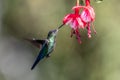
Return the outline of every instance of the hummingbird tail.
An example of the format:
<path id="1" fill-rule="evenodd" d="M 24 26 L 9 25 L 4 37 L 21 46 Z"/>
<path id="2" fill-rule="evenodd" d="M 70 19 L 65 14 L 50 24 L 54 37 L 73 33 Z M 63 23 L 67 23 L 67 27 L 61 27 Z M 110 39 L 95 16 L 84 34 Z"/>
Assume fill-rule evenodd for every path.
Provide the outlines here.
<path id="1" fill-rule="evenodd" d="M 32 71 L 36 66 L 38 64 L 39 60 L 37 59 L 34 63 L 32 67 L 31 68 Z"/>
<path id="2" fill-rule="evenodd" d="M 31 68 L 31 70 L 33 70 L 39 62 L 39 61 L 44 57 L 40 54 L 36 59 L 34 63 Z"/>
<path id="3" fill-rule="evenodd" d="M 47 42 L 45 42 L 42 47 L 34 63 L 31 68 L 31 70 L 33 70 L 39 62 L 41 60 L 44 58 L 47 50 L 45 49 L 47 49 L 46 44 L 47 46 Z"/>

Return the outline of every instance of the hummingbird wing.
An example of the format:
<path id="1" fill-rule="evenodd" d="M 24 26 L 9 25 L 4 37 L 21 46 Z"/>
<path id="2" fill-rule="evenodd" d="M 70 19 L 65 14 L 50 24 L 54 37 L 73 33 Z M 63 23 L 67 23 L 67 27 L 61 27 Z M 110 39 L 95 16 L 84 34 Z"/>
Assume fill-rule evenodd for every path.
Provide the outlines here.
<path id="1" fill-rule="evenodd" d="M 45 40 L 33 39 L 24 39 L 28 41 L 38 48 L 42 47 L 40 46 L 43 45 L 45 42 Z"/>
<path id="2" fill-rule="evenodd" d="M 47 45 L 48 42 L 46 40 L 42 47 L 34 63 L 31 68 L 31 70 L 33 70 L 40 60 L 44 58 L 47 54 L 48 50 L 48 43 Z"/>

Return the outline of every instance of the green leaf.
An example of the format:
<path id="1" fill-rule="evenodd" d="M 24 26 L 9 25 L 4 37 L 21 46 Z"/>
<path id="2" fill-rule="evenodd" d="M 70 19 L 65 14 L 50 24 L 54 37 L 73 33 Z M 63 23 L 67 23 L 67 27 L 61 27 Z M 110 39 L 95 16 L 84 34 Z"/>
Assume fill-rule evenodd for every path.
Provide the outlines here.
<path id="1" fill-rule="evenodd" d="M 95 0 L 96 3 L 100 3 L 104 0 Z"/>
<path id="2" fill-rule="evenodd" d="M 83 0 L 80 0 L 80 4 L 83 5 L 84 5 L 84 4 Z"/>

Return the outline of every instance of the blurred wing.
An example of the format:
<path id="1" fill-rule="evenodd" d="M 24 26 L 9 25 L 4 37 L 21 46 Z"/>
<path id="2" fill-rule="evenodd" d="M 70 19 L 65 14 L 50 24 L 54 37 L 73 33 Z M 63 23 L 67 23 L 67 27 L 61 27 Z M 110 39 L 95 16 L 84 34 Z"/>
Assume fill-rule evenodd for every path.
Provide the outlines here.
<path id="1" fill-rule="evenodd" d="M 47 42 L 45 42 L 42 47 L 34 63 L 32 67 L 31 66 L 31 70 L 33 70 L 37 64 L 38 64 L 40 60 L 44 58 L 47 54 L 48 50 L 48 46 Z"/>
<path id="2" fill-rule="evenodd" d="M 24 39 L 26 40 L 33 44 L 35 46 L 39 48 L 41 47 L 41 44 L 42 46 L 45 42 L 45 40 L 32 39 Z"/>

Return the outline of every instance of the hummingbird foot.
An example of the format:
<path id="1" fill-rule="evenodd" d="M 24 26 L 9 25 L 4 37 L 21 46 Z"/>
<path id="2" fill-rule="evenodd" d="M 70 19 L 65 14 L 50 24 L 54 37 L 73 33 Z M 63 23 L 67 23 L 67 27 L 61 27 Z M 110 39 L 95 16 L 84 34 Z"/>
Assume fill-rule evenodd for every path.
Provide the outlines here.
<path id="1" fill-rule="evenodd" d="M 51 56 L 48 54 L 47 53 L 46 58 L 49 58 Z"/>

